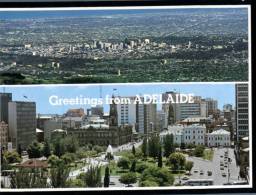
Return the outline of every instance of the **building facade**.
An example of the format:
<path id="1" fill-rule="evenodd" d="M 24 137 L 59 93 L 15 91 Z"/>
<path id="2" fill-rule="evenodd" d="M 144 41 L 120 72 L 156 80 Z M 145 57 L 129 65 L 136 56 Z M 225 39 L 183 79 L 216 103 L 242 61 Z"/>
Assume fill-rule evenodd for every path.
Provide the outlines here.
<path id="1" fill-rule="evenodd" d="M 189 126 L 184 127 L 184 143 L 186 144 L 201 145 L 205 145 L 205 143 L 206 127 L 204 125 L 194 124 Z"/>
<path id="2" fill-rule="evenodd" d="M 136 97 L 124 97 L 130 99 L 130 102 L 126 104 L 120 104 L 116 105 L 117 109 L 118 117 L 118 125 L 131 125 L 135 128 L 138 133 L 142 134 L 146 134 L 152 132 L 156 130 L 156 125 L 157 109 L 156 104 L 147 104 L 136 102 Z M 144 100 L 141 96 L 141 101 L 143 102 Z"/>
<path id="3" fill-rule="evenodd" d="M 68 135 L 74 136 L 77 138 L 80 145 L 85 145 L 90 144 L 97 145 L 106 146 L 110 145 L 115 147 L 121 145 L 128 143 L 132 141 L 132 134 L 133 134 L 132 130 L 132 126 L 128 125 L 125 125 L 117 127 L 112 126 L 104 125 L 91 124 L 86 127 L 78 129 L 69 129 L 68 131 Z"/>
<path id="4" fill-rule="evenodd" d="M 0 122 L 3 121 L 6 123 L 8 123 L 8 102 L 12 101 L 12 94 L 10 93 L 0 93 Z"/>
<path id="5" fill-rule="evenodd" d="M 207 111 L 207 104 L 205 100 L 201 99 L 201 97 L 199 96 L 195 96 L 194 99 L 194 103 L 177 103 L 163 104 L 162 106 L 162 110 L 167 114 L 166 118 L 167 116 L 168 125 L 171 125 L 177 122 L 179 122 L 187 118 L 192 117 L 206 117 L 208 112 Z M 174 92 L 170 91 L 172 92 L 167 92 L 163 94 L 162 95 L 162 100 L 166 101 L 170 95 L 172 96 L 174 101 L 176 102 L 176 95 L 179 93 Z"/>
<path id="6" fill-rule="evenodd" d="M 200 145 L 204 145 L 207 143 L 205 142 L 206 136 L 206 128 L 204 125 L 194 124 L 192 125 L 187 126 L 181 125 L 174 125 L 168 126 L 168 130 L 160 133 L 160 139 L 162 140 L 165 135 L 169 134 L 173 134 L 174 138 L 174 143 L 178 144 L 179 145 L 183 144 L 183 143 L 187 145 L 187 144 Z"/>
<path id="7" fill-rule="evenodd" d="M 134 103 L 135 97 L 124 97 L 126 98 L 130 98 L 128 99 L 132 102 L 125 104 L 118 104 L 116 105 L 117 109 L 118 117 L 118 125 L 123 125 L 127 124 L 131 125 L 135 125 L 136 121 L 136 104 Z"/>
<path id="8" fill-rule="evenodd" d="M 236 125 L 236 140 L 238 143 L 240 139 L 249 135 L 249 123 L 248 119 L 249 119 L 248 100 L 248 84 L 236 84 Z"/>
<path id="9" fill-rule="evenodd" d="M 8 124 L 3 121 L 1 121 L 0 124 L 0 143 L 1 149 L 5 150 L 7 149 L 8 141 Z"/>
<path id="10" fill-rule="evenodd" d="M 211 132 L 213 133 L 208 133 L 207 136 L 207 143 L 208 147 L 217 147 L 222 146 L 226 147 L 230 146 L 231 143 L 230 138 L 230 132 L 223 129 L 218 129 L 218 130 Z"/>
<path id="11" fill-rule="evenodd" d="M 36 103 L 34 102 L 26 102 L 17 101 L 13 102 L 8 102 L 9 116 L 8 114 L 9 135 L 14 148 L 18 149 L 18 147 L 20 147 L 24 150 L 26 150 L 28 145 L 34 140 L 36 139 Z"/>

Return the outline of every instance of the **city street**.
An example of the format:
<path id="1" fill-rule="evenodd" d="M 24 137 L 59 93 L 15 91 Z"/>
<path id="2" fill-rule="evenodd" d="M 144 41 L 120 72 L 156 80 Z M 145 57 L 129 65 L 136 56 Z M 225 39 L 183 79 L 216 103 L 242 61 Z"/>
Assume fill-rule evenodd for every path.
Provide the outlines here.
<path id="1" fill-rule="evenodd" d="M 228 148 L 214 148 L 214 153 L 213 160 L 211 161 L 196 157 L 186 157 L 186 160 L 193 161 L 194 165 L 191 171 L 191 176 L 188 177 L 191 179 L 213 179 L 214 185 L 222 185 L 226 183 L 241 180 L 239 177 L 239 166 L 237 166 L 234 153 L 234 149 Z M 230 158 L 232 160 L 231 161 L 228 166 L 228 160 L 225 160 L 225 155 L 225 151 L 227 151 L 227 155 L 228 157 L 226 159 Z M 208 171 L 212 171 L 212 175 L 208 175 Z M 176 182 L 178 183 L 179 179 L 180 178 L 176 178 Z M 222 161 L 223 165 L 224 166 L 219 166 Z M 228 172 L 230 173 L 230 177 L 228 177 Z M 183 184 L 186 181 L 182 181 Z M 221 170 L 221 167 L 222 167 L 223 170 Z"/>

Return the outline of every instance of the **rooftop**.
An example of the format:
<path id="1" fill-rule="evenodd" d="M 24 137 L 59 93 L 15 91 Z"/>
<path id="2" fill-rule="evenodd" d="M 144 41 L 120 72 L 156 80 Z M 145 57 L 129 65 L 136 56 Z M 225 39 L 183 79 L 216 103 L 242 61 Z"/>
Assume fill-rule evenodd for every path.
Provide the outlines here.
<path id="1" fill-rule="evenodd" d="M 225 135 L 223 134 L 230 135 L 230 132 L 223 129 L 219 129 L 219 130 L 214 131 L 211 133 L 210 134 L 214 135 L 218 135 L 222 134 Z"/>
<path id="2" fill-rule="evenodd" d="M 30 159 L 20 164 L 16 165 L 17 167 L 32 168 L 47 168 L 48 166 L 47 162 L 46 161 L 42 161 L 35 159 Z"/>
<path id="3" fill-rule="evenodd" d="M 109 125 L 103 124 L 87 124 L 89 125 L 82 126 L 81 129 L 87 129 L 91 128 L 100 129 L 109 129 Z"/>

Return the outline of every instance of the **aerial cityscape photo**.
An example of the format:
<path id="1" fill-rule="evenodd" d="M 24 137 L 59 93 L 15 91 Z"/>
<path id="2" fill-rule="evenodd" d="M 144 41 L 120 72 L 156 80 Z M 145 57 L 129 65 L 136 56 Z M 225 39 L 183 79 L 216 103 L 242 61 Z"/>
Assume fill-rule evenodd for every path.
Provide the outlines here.
<path id="1" fill-rule="evenodd" d="M 59 85 L 1 86 L 0 94 L 1 176 L 1 189 L 35 189 L 42 188 L 47 189 L 62 188 L 89 189 L 93 188 L 108 189 L 169 188 L 184 188 L 192 186 L 224 186 L 231 187 L 235 185 L 248 186 L 251 182 L 250 149 L 249 113 L 248 84 L 211 84 L 207 83 L 189 84 L 172 84 L 123 84 L 67 85 L 63 86 Z"/>
<path id="2" fill-rule="evenodd" d="M 0 11 L 0 84 L 27 84 L 70 83 L 115 83 L 138 82 L 173 82 L 196 81 L 248 81 L 248 7 L 222 8 L 166 8 L 158 9 L 117 9 L 77 10 L 24 10 Z"/>

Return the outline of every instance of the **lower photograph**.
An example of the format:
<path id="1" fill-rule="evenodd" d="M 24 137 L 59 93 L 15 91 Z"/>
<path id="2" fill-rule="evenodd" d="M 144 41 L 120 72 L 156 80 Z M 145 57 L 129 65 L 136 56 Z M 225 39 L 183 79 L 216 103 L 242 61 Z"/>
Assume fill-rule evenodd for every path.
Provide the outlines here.
<path id="1" fill-rule="evenodd" d="M 250 93 L 248 83 L 147 83 L 145 84 L 97 84 L 2 86 L 0 90 L 1 179 L 1 191 L 59 190 L 63 189 L 74 190 L 136 190 L 179 189 L 252 188 L 252 166 Z"/>

